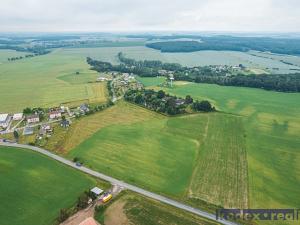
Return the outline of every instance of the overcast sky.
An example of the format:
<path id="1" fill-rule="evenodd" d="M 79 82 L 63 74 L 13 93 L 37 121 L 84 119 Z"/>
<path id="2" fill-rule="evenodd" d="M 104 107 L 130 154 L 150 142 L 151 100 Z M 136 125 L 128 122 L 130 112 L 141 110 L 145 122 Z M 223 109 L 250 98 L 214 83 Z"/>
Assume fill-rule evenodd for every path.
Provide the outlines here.
<path id="1" fill-rule="evenodd" d="M 242 32 L 246 31 L 271 32 L 300 32 L 300 0 L 1 0 L 0 5 L 0 31 L 34 31 L 38 32 L 71 31 L 157 31 L 164 30 L 173 31 L 235 31 Z"/>

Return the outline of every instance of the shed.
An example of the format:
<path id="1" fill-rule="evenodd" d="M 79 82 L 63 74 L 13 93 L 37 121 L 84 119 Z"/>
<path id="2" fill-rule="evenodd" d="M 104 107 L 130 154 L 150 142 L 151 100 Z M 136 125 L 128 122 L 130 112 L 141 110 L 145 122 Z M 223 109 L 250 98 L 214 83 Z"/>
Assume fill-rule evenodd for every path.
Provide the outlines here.
<path id="1" fill-rule="evenodd" d="M 95 187 L 90 190 L 90 191 L 96 195 L 99 196 L 102 192 L 103 194 L 103 190 L 97 187 Z"/>

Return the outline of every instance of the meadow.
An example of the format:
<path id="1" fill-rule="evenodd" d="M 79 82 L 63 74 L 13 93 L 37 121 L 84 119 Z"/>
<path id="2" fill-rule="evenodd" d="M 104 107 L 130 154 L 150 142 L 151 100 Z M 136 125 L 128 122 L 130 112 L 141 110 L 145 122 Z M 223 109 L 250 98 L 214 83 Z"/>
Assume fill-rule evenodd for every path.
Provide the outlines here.
<path id="1" fill-rule="evenodd" d="M 249 203 L 250 207 L 255 208 L 298 207 L 300 203 L 300 191 L 299 187 L 300 183 L 300 99 L 300 93 L 281 93 L 248 88 L 228 87 L 206 84 L 185 83 L 185 86 L 180 83 L 173 88 L 164 89 L 173 94 L 180 96 L 190 95 L 197 99 L 209 99 L 219 110 L 242 116 L 245 132 L 245 141 L 248 165 L 249 191 Z M 153 87 L 158 89 L 160 87 Z"/>
<path id="2" fill-rule="evenodd" d="M 214 225 L 219 224 L 214 222 L 194 215 L 167 205 L 161 203 L 145 197 L 126 191 L 120 197 L 119 195 L 115 201 L 105 208 L 104 212 L 96 214 L 96 219 L 102 224 L 109 225 L 120 225 L 118 224 L 127 225 L 131 224 L 140 225 L 158 225 L 156 224 L 165 225 L 208 225 Z"/>
<path id="3" fill-rule="evenodd" d="M 60 209 L 70 207 L 74 205 L 78 197 L 86 190 L 92 187 L 96 184 L 96 180 L 89 177 L 42 155 L 26 150 L 8 147 L 0 147 L 0 173 L 1 177 L 0 192 L 0 199 L 2 204 L 0 206 L 0 220 L 6 224 L 13 225 L 49 225 L 54 224 L 55 219 L 58 217 Z"/>
<path id="4" fill-rule="evenodd" d="M 241 207 L 248 205 L 247 184 L 247 165 L 244 147 L 243 129 L 239 117 L 219 113 L 205 114 L 199 114 L 177 117 L 166 117 L 128 103 L 117 103 L 113 110 L 119 110 L 118 115 L 123 114 L 126 118 L 127 123 L 121 122 L 119 116 L 114 117 L 118 122 L 110 122 L 106 119 L 104 125 L 99 126 L 103 120 L 99 118 L 107 118 L 111 113 L 105 112 L 93 115 L 99 122 L 98 129 L 93 129 L 93 134 L 80 139 L 76 132 L 69 133 L 83 141 L 76 146 L 64 145 L 71 150 L 67 155 L 70 159 L 78 157 L 89 167 L 109 175 L 151 190 L 160 193 L 188 202 L 192 200 L 199 208 L 202 200 L 218 205 Z M 237 178 L 229 181 L 228 176 L 234 176 Z M 211 191 L 218 193 L 218 195 L 210 196 Z M 209 179 L 213 172 L 215 179 Z M 68 136 L 67 140 L 72 139 L 76 142 L 74 138 Z M 224 127 L 224 130 L 219 130 L 218 127 Z M 86 116 L 85 123 L 90 119 Z M 140 119 L 134 119 L 140 114 Z"/>

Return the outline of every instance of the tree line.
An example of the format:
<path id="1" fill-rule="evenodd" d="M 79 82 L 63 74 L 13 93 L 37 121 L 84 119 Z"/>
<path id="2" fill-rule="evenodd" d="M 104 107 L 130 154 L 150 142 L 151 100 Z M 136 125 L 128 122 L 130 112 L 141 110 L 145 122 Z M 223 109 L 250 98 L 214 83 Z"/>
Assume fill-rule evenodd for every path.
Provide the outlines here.
<path id="1" fill-rule="evenodd" d="M 91 65 L 93 69 L 99 72 L 115 71 L 125 73 L 132 73 L 144 77 L 155 77 L 161 75 L 160 71 L 163 70 L 170 72 L 174 75 L 175 80 L 181 80 L 199 83 L 207 83 L 228 86 L 233 86 L 257 88 L 268 90 L 272 90 L 284 92 L 300 92 L 300 73 L 288 74 L 274 74 L 246 75 L 240 74 L 236 75 L 232 75 L 232 72 L 228 66 L 219 67 L 217 66 L 212 66 L 184 67 L 176 63 L 163 63 L 158 60 L 141 60 L 139 61 L 125 57 L 123 53 L 119 53 L 118 57 L 121 63 L 120 65 L 112 65 L 111 63 L 94 60 L 88 57 L 87 62 Z"/>
<path id="2" fill-rule="evenodd" d="M 139 105 L 154 111 L 165 114 L 170 115 L 174 115 L 183 114 L 188 112 L 192 110 L 197 111 L 208 112 L 215 111 L 215 108 L 211 105 L 209 101 L 196 101 L 194 102 L 191 96 L 187 95 L 185 99 L 170 95 L 166 93 L 162 90 L 155 92 L 157 91 L 151 90 L 144 89 L 140 90 L 129 90 L 125 93 L 124 98 L 125 100 Z"/>

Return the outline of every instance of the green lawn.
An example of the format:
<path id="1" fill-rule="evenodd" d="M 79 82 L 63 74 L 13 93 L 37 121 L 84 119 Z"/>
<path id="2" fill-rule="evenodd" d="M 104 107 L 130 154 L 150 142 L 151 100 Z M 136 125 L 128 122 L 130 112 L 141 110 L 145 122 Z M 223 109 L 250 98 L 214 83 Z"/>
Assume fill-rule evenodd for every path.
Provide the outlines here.
<path id="1" fill-rule="evenodd" d="M 18 225 L 51 225 L 58 215 L 61 208 L 71 207 L 76 201 L 78 196 L 86 190 L 94 186 L 96 181 L 81 173 L 39 154 L 26 150 L 8 147 L 0 147 L 0 175 L 1 179 L 0 188 L 0 218 L 1 224 Z"/>
<path id="2" fill-rule="evenodd" d="M 242 115 L 246 137 L 246 147 L 248 164 L 249 190 L 249 203 L 252 208 L 269 207 L 273 208 L 280 207 L 299 207 L 300 203 L 300 143 L 300 93 L 283 93 L 268 91 L 257 89 L 233 87 L 224 87 L 215 85 L 190 83 L 185 85 L 178 85 L 171 89 L 165 89 L 166 91 L 179 96 L 184 96 L 188 94 L 198 99 L 208 99 L 220 110 L 231 113 Z"/>

